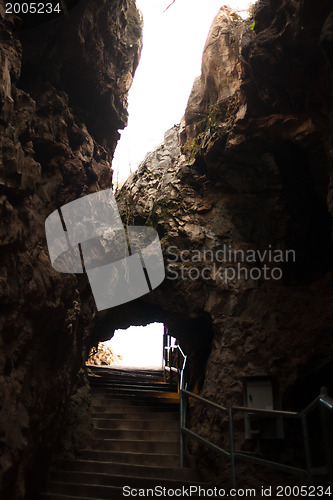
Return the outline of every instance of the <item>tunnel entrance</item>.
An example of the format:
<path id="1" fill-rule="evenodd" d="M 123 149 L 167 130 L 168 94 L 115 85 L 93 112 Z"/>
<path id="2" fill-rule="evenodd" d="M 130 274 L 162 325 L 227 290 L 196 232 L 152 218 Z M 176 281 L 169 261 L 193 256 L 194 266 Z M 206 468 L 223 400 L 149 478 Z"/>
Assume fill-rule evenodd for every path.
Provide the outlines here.
<path id="1" fill-rule="evenodd" d="M 98 349 L 103 352 L 110 351 L 108 359 L 105 360 L 105 364 L 109 364 L 109 366 L 116 367 L 140 368 L 161 370 L 163 365 L 163 344 L 164 324 L 155 322 L 142 326 L 131 326 L 126 329 L 116 329 L 111 339 L 99 344 Z"/>
<path id="2" fill-rule="evenodd" d="M 170 344 L 164 343 L 167 348 L 178 344 L 187 357 L 188 381 L 190 387 L 197 386 L 200 390 L 205 378 L 206 364 L 211 350 L 214 331 L 211 317 L 206 313 L 200 310 L 184 311 L 184 304 L 177 303 L 176 308 L 167 281 L 161 287 L 159 294 L 155 294 L 156 303 L 149 303 L 141 299 L 122 305 L 117 308 L 103 312 L 96 317 L 94 327 L 91 332 L 89 349 L 95 348 L 102 343 L 108 347 L 113 353 L 123 356 L 120 364 L 115 363 L 114 368 L 129 365 L 135 368 L 147 368 L 154 367 L 158 370 L 164 370 L 163 357 L 163 333 L 170 337 Z M 115 349 L 119 342 L 122 346 L 122 351 Z M 169 311 L 160 304 L 169 305 Z M 91 362 L 90 356 L 87 361 L 88 367 Z M 176 310 L 178 306 L 182 311 Z"/>

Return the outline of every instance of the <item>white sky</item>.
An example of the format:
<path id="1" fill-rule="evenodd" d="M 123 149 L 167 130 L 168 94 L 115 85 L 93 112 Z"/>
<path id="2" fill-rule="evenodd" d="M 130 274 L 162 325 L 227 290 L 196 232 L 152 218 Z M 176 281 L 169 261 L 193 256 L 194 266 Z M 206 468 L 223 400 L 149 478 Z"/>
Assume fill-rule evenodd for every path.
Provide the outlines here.
<path id="1" fill-rule="evenodd" d="M 224 2 L 220 0 L 177 0 L 168 10 L 163 12 L 172 0 L 135 0 L 144 17 L 143 49 L 140 61 L 129 96 L 129 123 L 127 128 L 121 132 L 121 139 L 118 143 L 113 163 L 115 186 L 117 182 L 117 173 L 119 169 L 119 179 L 126 179 L 130 173 L 130 168 L 134 171 L 148 152 L 153 150 L 163 141 L 164 132 L 180 121 L 184 113 L 188 99 L 195 77 L 200 75 L 202 51 L 212 22 L 220 7 L 226 4 L 235 9 L 243 10 L 243 18 L 247 15 L 246 11 L 253 1 L 245 0 L 231 0 Z"/>
<path id="2" fill-rule="evenodd" d="M 159 323 L 153 323 L 144 327 L 140 326 L 133 326 L 125 330 L 117 330 L 111 340 L 107 343 L 114 353 L 121 355 L 123 359 L 119 366 L 145 367 L 162 368 L 163 338 L 164 325 Z"/>

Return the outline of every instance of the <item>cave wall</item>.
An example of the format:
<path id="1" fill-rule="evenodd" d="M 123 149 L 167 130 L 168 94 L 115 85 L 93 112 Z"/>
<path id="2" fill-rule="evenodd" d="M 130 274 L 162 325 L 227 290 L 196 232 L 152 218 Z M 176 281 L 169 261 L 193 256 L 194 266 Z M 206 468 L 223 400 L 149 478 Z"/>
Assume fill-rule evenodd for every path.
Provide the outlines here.
<path id="1" fill-rule="evenodd" d="M 165 133 L 165 142 L 147 157 L 117 195 L 124 223 L 155 226 L 161 238 L 168 278 L 147 297 L 97 315 L 86 278 L 59 274 L 51 268 L 46 248 L 44 220 L 56 208 L 83 195 L 111 186 L 112 172 L 110 165 L 119 130 L 127 123 L 126 98 L 139 57 L 141 45 L 141 21 L 132 0 L 85 0 L 68 2 L 68 14 L 37 25 L 32 18 L 22 19 L 4 14 L 4 1 L 0 2 L 1 37 L 0 54 L 1 161 L 0 166 L 1 255 L 0 272 L 1 329 L 0 346 L 0 496 L 9 500 L 34 495 L 30 482 L 41 479 L 66 422 L 77 423 L 71 410 L 79 398 L 88 403 L 83 372 L 79 372 L 86 348 L 98 341 L 109 338 L 113 329 L 157 321 L 164 322 L 189 355 L 191 386 L 216 402 L 228 405 L 243 403 L 242 377 L 271 376 L 279 382 L 284 408 L 299 409 L 316 396 L 321 385 L 327 385 L 332 393 L 332 231 L 332 9 L 328 1 L 261 0 L 254 11 L 252 20 L 243 22 L 231 9 L 221 9 L 211 29 L 203 54 L 202 74 L 194 84 L 182 123 Z M 236 250 L 294 249 L 297 260 L 284 263 L 282 280 L 244 279 L 226 280 L 214 271 L 222 263 L 209 260 L 189 261 L 194 251 L 216 253 L 226 247 Z M 195 404 L 191 410 L 191 427 L 223 445 L 226 438 L 212 413 Z M 239 419 L 236 426 L 239 446 L 243 440 L 243 421 Z M 66 435 L 69 449 L 76 439 Z M 195 275 L 205 270 L 204 278 Z"/>
<path id="2" fill-rule="evenodd" d="M 151 225 L 159 231 L 168 275 L 163 284 L 146 298 L 109 316 L 109 324 L 115 327 L 141 317 L 141 321 L 154 315 L 172 326 L 184 349 L 195 359 L 206 349 L 205 371 L 201 394 L 218 403 L 229 406 L 243 404 L 243 378 L 259 376 L 272 377 L 279 385 L 284 409 L 300 410 L 314 399 L 324 384 L 333 392 L 332 365 L 333 287 L 332 258 L 332 7 L 329 1 L 310 2 L 262 0 L 255 6 L 251 20 L 242 21 L 232 9 L 222 8 L 214 21 L 204 49 L 201 76 L 195 81 L 182 122 L 166 133 L 164 143 L 146 157 L 138 170 L 128 180 L 118 195 L 124 222 Z M 246 278 L 244 271 L 240 278 L 226 280 L 225 275 L 214 272 L 215 268 L 237 268 L 237 262 L 222 262 L 208 258 L 192 262 L 200 252 L 212 251 L 214 256 L 225 248 L 233 250 L 294 250 L 296 259 L 284 257 L 280 267 L 283 273 L 282 279 Z M 223 445 L 227 439 L 213 413 L 193 403 L 191 423 L 193 429 Z M 244 446 L 243 416 L 236 418 L 237 446 Z M 274 268 L 274 263 L 257 259 L 253 264 L 241 263 L 250 271 L 253 266 Z M 190 328 L 190 319 L 202 320 L 201 335 Z"/>
<path id="3" fill-rule="evenodd" d="M 70 421 L 77 428 L 73 408 L 80 398 L 87 407 L 89 400 L 84 388 L 84 374 L 77 375 L 83 363 L 87 329 L 95 315 L 95 306 L 85 279 L 57 273 L 51 267 L 46 244 L 44 224 L 47 216 L 60 206 L 79 197 L 112 186 L 111 158 L 119 135 L 118 130 L 127 124 L 127 95 L 141 52 L 141 18 L 134 0 L 95 0 L 67 1 L 67 12 L 49 19 L 32 16 L 13 16 L 5 13 L 5 1 L 0 1 L 0 133 L 1 149 L 0 172 L 0 301 L 1 305 L 0 332 L 0 497 L 8 500 L 35 497 L 33 488 L 45 479 L 48 464 L 64 433 L 64 426 Z M 77 439 L 66 432 L 66 444 L 68 451 Z"/>

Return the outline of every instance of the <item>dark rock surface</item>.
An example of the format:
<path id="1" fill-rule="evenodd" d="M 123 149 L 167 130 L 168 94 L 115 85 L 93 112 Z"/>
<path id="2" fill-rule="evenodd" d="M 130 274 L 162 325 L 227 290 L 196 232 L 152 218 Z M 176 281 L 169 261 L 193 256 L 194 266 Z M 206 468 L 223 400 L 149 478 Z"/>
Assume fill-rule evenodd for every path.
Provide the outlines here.
<path id="1" fill-rule="evenodd" d="M 280 387 L 283 408 L 299 410 L 308 404 L 325 384 L 333 394 L 332 328 L 333 320 L 332 228 L 333 198 L 332 163 L 332 60 L 332 7 L 330 1 L 261 0 L 254 10 L 253 19 L 243 22 L 228 8 L 221 9 L 211 29 L 204 52 L 201 76 L 195 82 L 182 123 L 166 133 L 164 143 L 147 157 L 117 195 L 124 223 L 154 226 L 160 234 L 168 277 L 158 289 L 140 300 L 97 314 L 86 279 L 53 271 L 46 250 L 44 219 L 57 207 L 88 193 L 111 187 L 111 159 L 120 128 L 126 124 L 126 97 L 140 53 L 140 19 L 132 0 L 83 0 L 69 3 L 68 15 L 34 27 L 33 20 L 4 15 L 4 2 L 0 2 L 0 129 L 2 150 L 0 168 L 0 301 L 1 305 L 0 370 L 0 497 L 9 500 L 35 497 L 33 489 L 46 473 L 46 466 L 62 435 L 69 454 L 89 430 L 84 409 L 89 403 L 84 373 L 80 369 L 90 346 L 109 338 L 113 329 L 157 321 L 164 322 L 189 355 L 191 388 L 220 404 L 243 404 L 243 378 L 257 376 L 273 377 Z M 223 446 L 227 440 L 223 419 L 193 403 L 190 414 L 192 428 Z M 267 250 L 295 251 L 276 265 L 284 272 L 282 279 L 264 278 L 263 267 L 273 268 Z M 288 428 L 284 447 L 288 463 L 294 463 L 293 444 L 299 446 L 298 435 Z M 228 258 L 227 251 L 255 251 L 255 260 L 247 263 Z M 252 447 L 244 442 L 243 417 L 236 416 L 237 447 Z M 273 476 L 250 476 L 249 472 L 242 474 L 243 481 L 269 483 Z M 261 277 L 245 279 L 254 267 L 259 269 Z M 241 266 L 241 278 L 229 276 Z M 81 433 L 72 435 L 74 426 Z"/>
<path id="2" fill-rule="evenodd" d="M 243 378 L 258 376 L 271 377 L 277 381 L 281 392 L 283 408 L 300 410 L 319 394 L 320 387 L 327 384 L 333 392 L 332 368 L 333 364 L 332 331 L 333 319 L 332 228 L 332 180 L 332 32 L 332 5 L 325 0 L 318 2 L 286 0 L 282 2 L 262 1 L 256 5 L 253 19 L 243 22 L 229 8 L 222 8 L 212 27 L 204 50 L 201 76 L 195 81 L 182 124 L 166 133 L 164 144 L 148 156 L 118 194 L 124 220 L 156 227 L 162 240 L 169 278 L 140 305 L 127 305 L 125 319 L 120 311 L 109 318 L 109 325 L 125 324 L 132 307 L 132 318 L 156 317 L 166 323 L 193 359 L 208 357 L 201 394 L 223 405 L 243 404 Z M 214 413 L 194 404 L 191 421 L 193 428 L 222 446 L 229 437 Z M 257 252 L 256 263 L 238 263 L 229 258 L 221 264 L 216 256 L 225 249 L 262 252 L 266 250 L 295 251 L 283 256 L 283 263 L 261 262 Z M 243 416 L 236 415 L 237 447 L 245 446 Z M 239 264 L 243 269 L 239 279 L 226 279 L 225 268 L 237 270 Z M 261 269 L 260 278 L 246 279 L 246 273 L 255 267 Z M 283 278 L 276 280 L 270 273 L 274 267 L 282 268 Z M 292 432 L 287 430 L 286 449 L 293 443 Z M 191 320 L 201 325 L 196 333 L 189 327 Z M 269 270 L 265 280 L 263 269 L 264 263 Z M 221 274 L 214 272 L 216 266 L 225 270 Z M 193 380 L 202 378 L 192 373 Z"/>
<path id="3" fill-rule="evenodd" d="M 84 395 L 84 378 L 78 383 L 77 374 L 84 361 L 84 343 L 89 325 L 95 312 L 95 307 L 84 278 L 79 280 L 73 275 L 61 275 L 52 269 L 47 251 L 44 225 L 46 217 L 58 207 L 85 194 L 110 187 L 112 181 L 111 158 L 118 136 L 118 129 L 126 126 L 126 98 L 139 57 L 141 46 L 141 19 L 133 0 L 82 0 L 64 15 L 44 24 L 23 29 L 19 17 L 5 14 L 4 2 L 0 1 L 0 109 L 1 115 L 0 212 L 1 220 L 0 249 L 0 301 L 1 305 L 0 374 L 0 499 L 18 500 L 29 494 L 35 499 L 34 489 L 45 479 L 47 465 L 68 422 L 76 422 L 75 407 L 79 407 L 78 400 L 83 401 L 79 413 L 90 403 Z M 68 450 L 79 438 L 66 433 L 66 446 Z"/>

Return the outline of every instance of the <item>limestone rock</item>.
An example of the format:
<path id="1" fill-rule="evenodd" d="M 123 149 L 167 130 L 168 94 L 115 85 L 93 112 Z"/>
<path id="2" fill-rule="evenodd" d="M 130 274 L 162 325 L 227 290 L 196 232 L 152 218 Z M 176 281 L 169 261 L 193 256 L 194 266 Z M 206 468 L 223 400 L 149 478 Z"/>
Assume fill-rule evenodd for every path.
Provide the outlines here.
<path id="1" fill-rule="evenodd" d="M 118 364 L 121 360 L 121 356 L 114 354 L 111 348 L 104 342 L 100 342 L 96 348 L 91 350 L 87 363 L 89 365 L 95 365 L 100 366 L 104 365 L 109 366 Z"/>
<path id="2" fill-rule="evenodd" d="M 47 467 L 58 447 L 67 425 L 66 449 L 77 446 L 84 432 L 84 426 L 73 424 L 81 410 L 82 416 L 88 408 L 87 399 L 79 394 L 81 389 L 76 380 L 86 356 L 87 329 L 95 313 L 95 307 L 85 278 L 56 273 L 51 266 L 47 250 L 44 225 L 46 217 L 57 208 L 79 197 L 112 186 L 111 158 L 118 136 L 118 129 L 126 124 L 126 99 L 141 49 L 141 19 L 134 0 L 86 0 L 65 3 L 74 7 L 67 14 L 35 26 L 35 21 L 5 14 L 4 1 L 0 1 L 0 142 L 1 146 L 0 173 L 0 301 L 1 307 L 0 330 L 0 497 L 7 500 L 34 498 L 40 482 L 46 479 Z"/>

